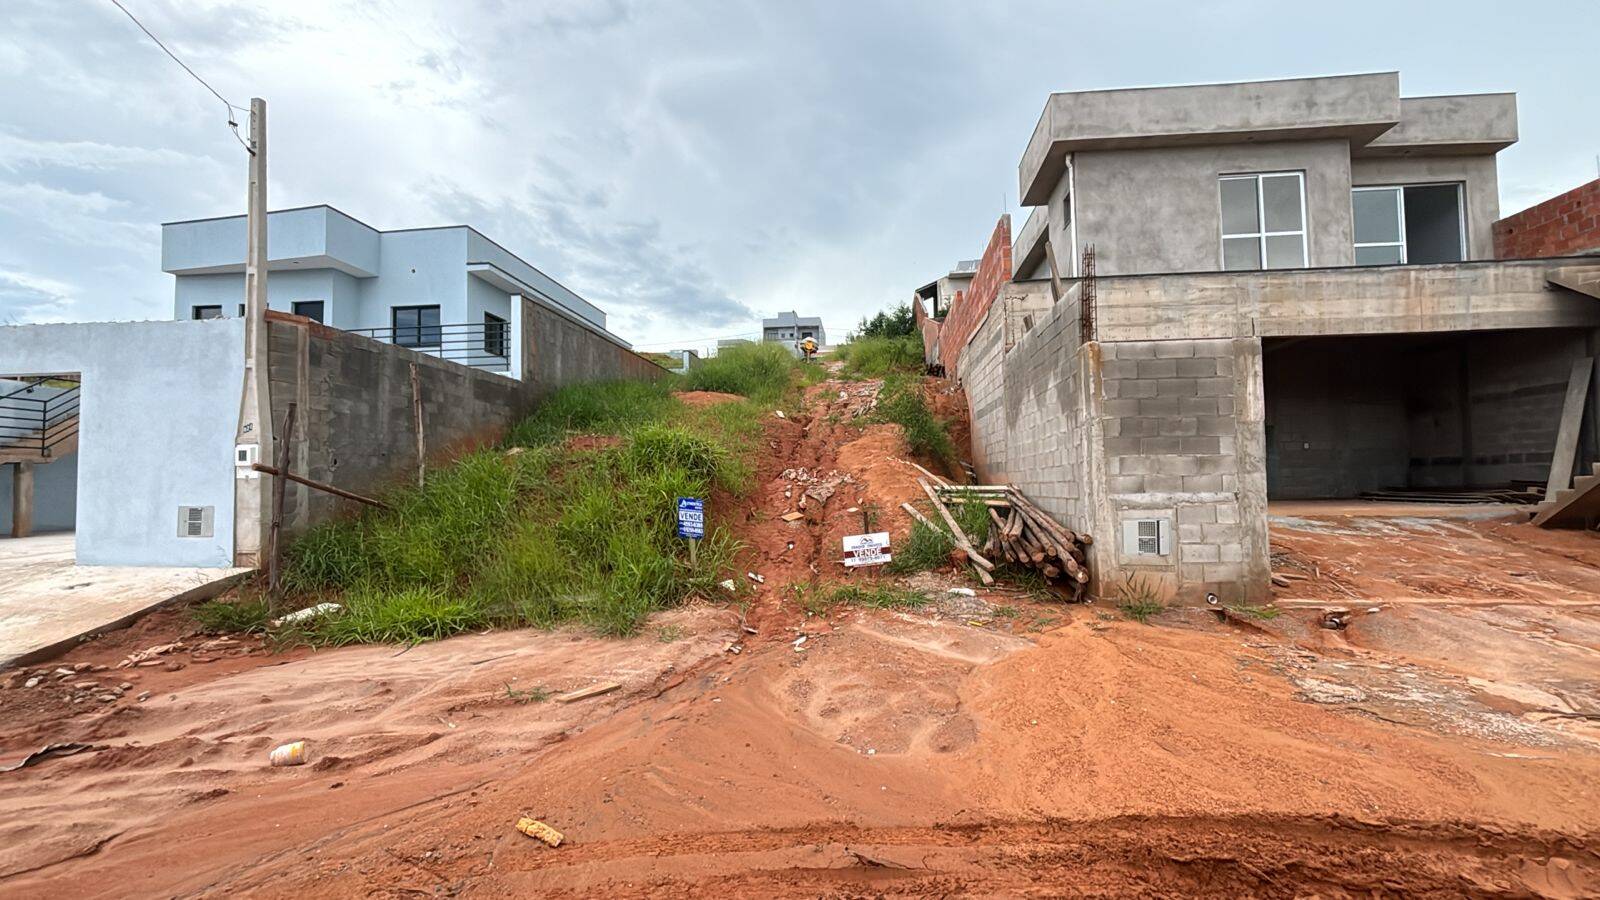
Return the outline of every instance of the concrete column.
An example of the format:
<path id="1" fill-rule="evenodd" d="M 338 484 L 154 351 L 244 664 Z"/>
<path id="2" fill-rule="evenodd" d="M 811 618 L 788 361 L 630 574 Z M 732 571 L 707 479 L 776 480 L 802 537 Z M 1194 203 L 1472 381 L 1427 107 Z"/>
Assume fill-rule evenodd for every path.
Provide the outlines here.
<path id="1" fill-rule="evenodd" d="M 13 471 L 12 500 L 12 525 L 11 536 L 16 539 L 30 536 L 33 529 L 34 507 L 34 462 L 17 462 L 12 464 Z"/>

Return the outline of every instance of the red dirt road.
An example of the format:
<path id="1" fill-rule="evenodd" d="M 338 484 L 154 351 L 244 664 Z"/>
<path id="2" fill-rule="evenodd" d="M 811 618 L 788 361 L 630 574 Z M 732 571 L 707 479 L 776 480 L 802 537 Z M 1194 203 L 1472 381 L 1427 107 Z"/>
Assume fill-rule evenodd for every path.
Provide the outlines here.
<path id="1" fill-rule="evenodd" d="M 6 761 L 45 740 L 89 740 L 109 747 L 0 775 L 0 893 L 9 896 L 668 896 L 1593 896 L 1600 892 L 1600 747 L 1584 731 L 1473 687 L 1486 673 L 1414 642 L 1399 606 L 1353 623 L 1342 643 L 1326 643 L 1311 611 L 1261 623 L 1218 623 L 1207 613 L 1168 612 L 1145 627 L 1095 605 L 1069 608 L 1003 593 L 910 613 L 846 609 L 808 617 L 789 585 L 842 577 L 836 538 L 858 526 L 861 501 L 892 511 L 909 467 L 887 460 L 893 432 L 859 427 L 839 405 L 855 385 L 819 385 L 809 416 L 771 421 L 756 497 L 740 528 L 758 584 L 741 629 L 738 609 L 699 605 L 664 615 L 629 641 L 527 631 L 464 637 L 408 650 L 370 646 L 254 661 L 213 677 L 203 663 L 169 674 L 156 698 L 57 711 L 21 731 L 11 711 L 28 690 L 0 690 L 0 748 Z M 1579 622 L 1552 626 L 1567 655 L 1515 684 L 1554 692 L 1597 649 Z M 850 475 L 794 524 L 781 519 L 802 493 L 789 471 L 804 467 L 817 480 Z M 566 690 L 611 679 L 623 689 L 572 705 L 528 700 L 522 690 Z M 296 737 L 310 741 L 312 764 L 287 770 L 265 767 L 269 747 Z M 534 815 L 566 833 L 554 850 L 512 830 L 518 816 Z M 1530 652 L 1519 644 L 1482 638 L 1483 654 Z M 1441 621 L 1477 622 L 1450 607 L 1428 608 Z M 1314 537 L 1303 538 L 1298 558 L 1319 561 Z"/>

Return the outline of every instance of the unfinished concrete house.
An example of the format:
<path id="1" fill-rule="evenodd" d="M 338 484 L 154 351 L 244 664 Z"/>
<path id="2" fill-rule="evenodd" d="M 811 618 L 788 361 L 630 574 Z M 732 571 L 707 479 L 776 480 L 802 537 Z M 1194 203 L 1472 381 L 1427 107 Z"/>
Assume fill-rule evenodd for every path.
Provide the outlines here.
<path id="1" fill-rule="evenodd" d="M 1034 211 L 1009 247 L 1010 221 L 1001 220 L 970 289 L 942 320 L 923 329 L 969 397 L 976 468 L 985 480 L 1013 482 L 1070 526 L 1095 535 L 1091 565 L 1102 597 L 1135 580 L 1181 602 L 1264 597 L 1269 587 L 1268 506 L 1271 501 L 1354 498 L 1373 491 L 1549 487 L 1553 498 L 1600 457 L 1593 379 L 1600 313 L 1595 257 L 1496 260 L 1492 227 L 1499 217 L 1496 153 L 1517 141 L 1516 99 L 1512 94 L 1402 98 L 1396 72 L 1261 82 L 1051 94 L 1019 166 L 1020 196 Z M 1572 504 L 1570 489 L 1549 507 Z"/>

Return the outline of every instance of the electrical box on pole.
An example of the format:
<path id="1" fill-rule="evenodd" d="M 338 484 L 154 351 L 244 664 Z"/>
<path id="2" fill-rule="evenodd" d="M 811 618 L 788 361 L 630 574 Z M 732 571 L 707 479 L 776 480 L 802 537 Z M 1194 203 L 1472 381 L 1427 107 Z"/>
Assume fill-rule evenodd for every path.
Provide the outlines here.
<path id="1" fill-rule="evenodd" d="M 268 336 L 266 321 L 268 262 L 266 101 L 253 98 L 250 103 L 247 214 L 247 251 L 245 281 L 244 377 L 236 442 L 239 458 L 273 458 L 272 417 L 267 364 Z M 263 548 L 263 516 L 267 508 L 267 482 L 252 465 L 236 465 L 234 556 L 236 566 L 258 566 Z"/>

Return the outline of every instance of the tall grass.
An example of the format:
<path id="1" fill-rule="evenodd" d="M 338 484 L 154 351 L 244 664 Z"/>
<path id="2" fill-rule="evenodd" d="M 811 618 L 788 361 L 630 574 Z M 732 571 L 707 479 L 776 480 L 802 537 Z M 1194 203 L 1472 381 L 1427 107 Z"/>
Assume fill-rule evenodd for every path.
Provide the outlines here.
<path id="1" fill-rule="evenodd" d="M 694 409 L 671 397 L 672 384 L 613 383 L 572 386 L 558 391 L 507 436 L 521 451 L 484 450 L 431 473 L 425 487 L 400 489 L 389 495 L 390 510 L 371 510 L 354 520 L 317 527 L 287 547 L 284 584 L 291 594 L 339 601 L 343 609 L 300 626 L 296 633 L 310 643 L 415 642 L 485 627 L 551 626 L 576 621 L 608 634 L 632 634 L 650 613 L 694 596 L 717 596 L 740 546 L 726 529 L 712 526 L 690 565 L 686 543 L 675 535 L 675 498 L 747 490 L 763 414 L 793 388 L 800 366 L 779 346 L 729 350 L 711 382 L 752 399 Z M 596 449 L 572 449 L 563 438 L 578 432 L 616 434 L 621 442 Z M 227 623 L 232 611 L 214 611 L 214 622 Z"/>
<path id="2" fill-rule="evenodd" d="M 894 374 L 921 374 L 925 368 L 923 343 L 920 336 L 910 335 L 895 337 L 862 337 L 840 346 L 834 352 L 835 358 L 844 361 L 843 374 L 853 378 L 879 378 Z"/>
<path id="3" fill-rule="evenodd" d="M 933 416 L 922 395 L 920 379 L 904 375 L 896 375 L 886 379 L 880 394 L 875 416 L 881 421 L 892 422 L 901 425 L 910 448 L 914 453 L 947 465 L 953 464 L 955 456 L 954 448 L 944 425 Z"/>
<path id="4" fill-rule="evenodd" d="M 765 404 L 777 403 L 789 389 L 797 363 L 788 350 L 779 344 L 761 343 L 734 346 L 721 349 L 715 356 L 692 369 L 683 377 L 681 386 L 684 390 L 721 392 L 739 394 Z"/>
<path id="5" fill-rule="evenodd" d="M 939 568 L 947 563 L 954 544 L 952 537 L 941 529 L 931 528 L 919 521 L 914 521 L 906 543 L 894 551 L 892 561 L 885 567 L 891 574 L 907 574 Z"/>

